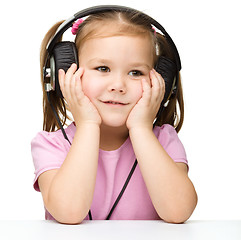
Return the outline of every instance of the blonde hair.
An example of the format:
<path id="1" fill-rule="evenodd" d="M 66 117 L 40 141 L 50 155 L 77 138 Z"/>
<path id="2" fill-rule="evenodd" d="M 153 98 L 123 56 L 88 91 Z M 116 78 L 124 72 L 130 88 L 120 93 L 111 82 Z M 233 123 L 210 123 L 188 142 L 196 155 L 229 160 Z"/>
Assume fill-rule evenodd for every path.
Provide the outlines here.
<path id="1" fill-rule="evenodd" d="M 153 68 L 159 55 L 164 56 L 175 61 L 171 50 L 163 35 L 154 32 L 150 23 L 147 19 L 141 17 L 139 11 L 125 11 L 127 12 L 119 11 L 109 11 L 102 13 L 94 14 L 85 19 L 83 23 L 79 26 L 75 41 L 76 47 L 79 53 L 81 52 L 81 48 L 88 39 L 103 37 L 128 35 L 131 36 L 136 36 L 149 37 L 153 50 Z M 48 131 L 54 131 L 59 128 L 58 123 L 54 115 L 47 98 L 47 95 L 44 90 L 43 75 L 43 69 L 47 55 L 46 46 L 55 33 L 57 29 L 63 21 L 57 23 L 48 31 L 43 40 L 41 45 L 40 62 L 43 93 L 43 130 Z M 180 73 L 179 74 L 179 78 L 177 94 L 173 98 L 169 99 L 169 102 L 162 112 L 161 116 L 157 120 L 156 125 L 160 126 L 164 124 L 169 124 L 175 127 L 177 132 L 181 129 L 184 117 L 184 107 Z M 66 125 L 66 120 L 71 118 L 67 114 L 67 106 L 64 100 L 57 97 L 56 94 L 51 92 L 50 97 L 52 103 L 63 125 Z M 180 107 L 178 112 L 177 105 Z M 159 51 L 156 51 L 157 47 Z"/>

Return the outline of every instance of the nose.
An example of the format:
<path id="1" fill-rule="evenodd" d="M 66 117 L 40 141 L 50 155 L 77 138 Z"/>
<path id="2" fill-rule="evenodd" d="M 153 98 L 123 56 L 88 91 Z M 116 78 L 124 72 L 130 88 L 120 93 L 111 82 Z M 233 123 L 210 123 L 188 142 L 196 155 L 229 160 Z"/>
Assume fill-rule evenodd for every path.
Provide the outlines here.
<path id="1" fill-rule="evenodd" d="M 108 87 L 108 91 L 111 92 L 115 92 L 123 94 L 126 93 L 126 87 L 125 80 L 123 76 L 115 76 L 111 81 Z"/>

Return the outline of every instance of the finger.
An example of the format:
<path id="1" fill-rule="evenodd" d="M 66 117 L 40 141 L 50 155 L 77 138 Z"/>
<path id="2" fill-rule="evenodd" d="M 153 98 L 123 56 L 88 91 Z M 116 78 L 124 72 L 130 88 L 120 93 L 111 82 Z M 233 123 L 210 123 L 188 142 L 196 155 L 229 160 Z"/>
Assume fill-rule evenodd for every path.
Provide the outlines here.
<path id="1" fill-rule="evenodd" d="M 59 69 L 58 74 L 58 78 L 61 91 L 64 97 L 65 97 L 65 89 L 64 85 L 65 75 L 65 71 L 63 69 Z"/>
<path id="2" fill-rule="evenodd" d="M 154 68 L 153 71 L 155 75 L 159 81 L 161 87 L 163 88 L 163 86 L 165 91 L 165 82 L 162 76 L 161 77 L 161 73 L 160 75 Z"/>
<path id="3" fill-rule="evenodd" d="M 77 100 L 80 100 L 83 96 L 84 94 L 82 90 L 82 85 L 81 78 L 83 74 L 84 70 L 83 68 L 79 68 L 75 75 L 75 94 L 77 98 Z"/>
<path id="4" fill-rule="evenodd" d="M 78 96 L 77 97 L 78 91 L 76 91 L 76 83 L 78 83 L 80 82 L 80 78 L 83 72 L 83 68 L 79 68 L 74 74 L 71 79 L 70 84 L 70 91 L 71 97 L 75 100 L 77 100 Z M 78 88 L 81 87 L 81 83 L 80 85 L 78 84 Z M 79 94 L 82 94 L 80 93 L 82 92 L 80 88 Z"/>
<path id="5" fill-rule="evenodd" d="M 74 62 L 67 71 L 65 75 L 64 83 L 63 84 L 65 89 L 65 93 L 66 97 L 64 98 L 68 98 L 72 96 L 71 91 L 71 84 L 73 76 L 77 68 L 77 66 Z"/>
<path id="6" fill-rule="evenodd" d="M 151 98 L 151 88 L 149 84 L 146 79 L 143 79 L 141 80 L 142 84 L 143 92 L 142 96 L 143 100 L 144 100 L 148 103 L 150 102 Z"/>
<path id="7" fill-rule="evenodd" d="M 150 71 L 150 77 L 152 85 L 152 98 L 155 102 L 157 100 L 159 95 L 160 95 L 160 88 L 161 88 L 159 79 L 158 78 L 158 77 L 154 71 L 154 69 Z"/>
<path id="8" fill-rule="evenodd" d="M 67 78 L 68 77 L 72 75 L 76 72 L 77 68 L 77 64 L 75 63 L 73 63 L 69 68 L 66 73 Z"/>
<path id="9" fill-rule="evenodd" d="M 70 82 L 75 72 L 76 72 L 77 66 L 74 62 L 67 71 L 66 73 L 65 80 L 65 84 L 68 85 L 69 85 Z"/>
<path id="10" fill-rule="evenodd" d="M 75 84 L 78 85 L 79 88 L 80 86 L 82 91 L 82 84 L 80 84 L 81 82 L 81 78 L 83 74 L 84 70 L 85 69 L 81 67 L 76 71 L 75 76 L 75 81 L 76 79 Z"/>
<path id="11" fill-rule="evenodd" d="M 165 90 L 165 82 L 161 75 L 158 73 L 153 69 L 151 72 L 151 74 L 153 82 L 153 98 L 154 96 L 155 100 L 160 100 L 158 99 L 162 100 L 164 96 Z"/>
<path id="12" fill-rule="evenodd" d="M 165 93 L 165 83 L 164 78 L 161 76 L 162 75 L 156 72 L 157 76 L 158 74 L 158 79 L 160 80 L 161 92 L 162 93 L 161 98 L 161 102 L 163 100 Z"/>
<path id="13" fill-rule="evenodd" d="M 165 88 L 165 83 L 164 79 L 160 73 L 158 73 L 154 68 L 154 72 L 157 76 L 160 81 L 161 86 L 163 87 L 164 86 Z"/>

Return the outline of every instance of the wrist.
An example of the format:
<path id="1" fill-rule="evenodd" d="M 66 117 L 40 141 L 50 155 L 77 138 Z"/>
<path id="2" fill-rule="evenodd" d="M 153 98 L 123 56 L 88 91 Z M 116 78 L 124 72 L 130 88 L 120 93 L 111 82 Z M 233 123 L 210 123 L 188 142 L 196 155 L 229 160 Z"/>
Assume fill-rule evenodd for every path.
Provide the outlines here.
<path id="1" fill-rule="evenodd" d="M 87 130 L 88 129 L 98 129 L 99 131 L 100 127 L 100 124 L 99 124 L 95 122 L 86 122 L 80 121 L 82 122 L 74 122 L 76 127 L 76 131 L 80 131 L 78 130 L 82 131 L 83 129 Z"/>
<path id="2" fill-rule="evenodd" d="M 129 132 L 134 131 L 143 131 L 141 130 L 146 131 L 152 131 L 153 129 L 153 124 L 151 123 L 136 123 L 132 126 L 130 126 L 128 127 L 129 131 Z"/>
<path id="3" fill-rule="evenodd" d="M 129 129 L 129 133 L 130 137 L 132 135 L 140 134 L 153 133 L 153 126 L 151 125 L 136 125 Z"/>
<path id="4" fill-rule="evenodd" d="M 77 129 L 79 126 L 80 128 L 85 126 L 89 127 L 87 126 L 95 126 L 100 127 L 101 122 L 99 123 L 98 121 L 86 120 L 87 121 L 80 119 L 81 120 L 74 119 L 74 123 Z"/>

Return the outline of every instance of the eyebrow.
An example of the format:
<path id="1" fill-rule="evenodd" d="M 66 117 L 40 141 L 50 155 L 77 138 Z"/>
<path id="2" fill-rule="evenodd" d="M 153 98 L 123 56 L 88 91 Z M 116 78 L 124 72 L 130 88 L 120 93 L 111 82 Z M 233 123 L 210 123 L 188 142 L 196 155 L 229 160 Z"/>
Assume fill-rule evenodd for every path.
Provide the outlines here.
<path id="1" fill-rule="evenodd" d="M 148 69 L 152 69 L 151 66 L 146 63 L 138 62 L 136 63 L 130 64 L 131 67 L 143 67 L 143 66 L 147 68 Z"/>
<path id="2" fill-rule="evenodd" d="M 88 61 L 88 63 L 91 63 L 96 61 L 99 62 L 110 64 L 111 62 L 111 61 L 107 59 L 99 58 L 95 57 L 97 58 L 93 58 Z"/>
<path id="3" fill-rule="evenodd" d="M 111 64 L 112 62 L 111 60 L 107 59 L 100 58 L 96 57 L 97 58 L 93 58 L 88 61 L 88 63 L 91 63 L 96 61 L 99 62 L 107 64 Z M 152 70 L 152 67 L 146 63 L 142 62 L 134 62 L 130 64 L 130 67 L 141 67 L 143 66 L 150 70 L 151 68 Z"/>

